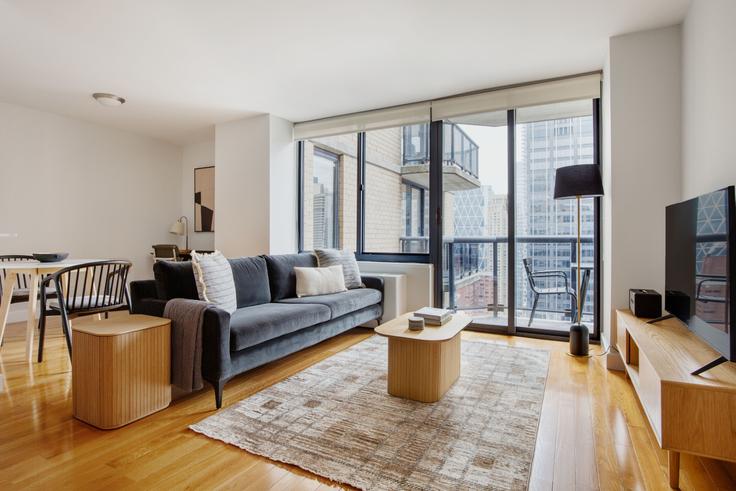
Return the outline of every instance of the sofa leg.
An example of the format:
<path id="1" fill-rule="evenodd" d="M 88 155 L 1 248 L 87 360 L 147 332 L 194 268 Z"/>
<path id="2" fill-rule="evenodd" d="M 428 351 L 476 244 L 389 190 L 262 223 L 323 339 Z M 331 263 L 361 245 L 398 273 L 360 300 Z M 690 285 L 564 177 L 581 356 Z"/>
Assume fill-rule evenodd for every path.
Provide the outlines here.
<path id="1" fill-rule="evenodd" d="M 222 405 L 222 400 L 223 392 L 225 381 L 219 381 L 212 384 L 215 393 L 216 409 L 220 409 Z"/>

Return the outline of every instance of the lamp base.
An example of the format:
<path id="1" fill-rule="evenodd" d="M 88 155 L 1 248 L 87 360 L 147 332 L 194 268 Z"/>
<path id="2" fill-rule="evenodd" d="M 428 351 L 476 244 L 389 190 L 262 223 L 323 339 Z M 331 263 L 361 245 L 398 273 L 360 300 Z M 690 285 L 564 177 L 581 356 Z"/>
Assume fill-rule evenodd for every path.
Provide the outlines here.
<path id="1" fill-rule="evenodd" d="M 586 325 L 578 323 L 579 324 L 573 324 L 570 328 L 569 354 L 573 356 L 589 356 L 589 330 Z"/>

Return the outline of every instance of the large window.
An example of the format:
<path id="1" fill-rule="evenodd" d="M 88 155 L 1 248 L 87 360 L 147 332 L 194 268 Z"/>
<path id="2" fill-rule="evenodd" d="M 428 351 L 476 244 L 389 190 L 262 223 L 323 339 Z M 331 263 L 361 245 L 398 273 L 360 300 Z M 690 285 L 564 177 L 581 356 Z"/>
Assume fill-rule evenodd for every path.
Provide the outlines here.
<path id="1" fill-rule="evenodd" d="M 585 269 L 582 320 L 590 325 L 593 337 L 599 334 L 599 205 L 595 198 L 582 201 L 582 257 L 577 257 L 575 246 L 576 225 L 575 200 L 553 200 L 555 172 L 559 167 L 600 162 L 597 138 L 599 100 L 585 100 L 447 117 L 442 121 L 376 129 L 352 134 L 304 140 L 299 143 L 302 189 L 300 235 L 302 250 L 327 247 L 354 250 L 359 260 L 432 263 L 438 274 L 434 278 L 434 304 L 471 313 L 475 327 L 507 332 L 532 331 L 537 334 L 565 336 L 577 313 L 571 293 L 577 289 L 576 268 Z M 533 284 L 529 273 L 555 271 Z"/>
<path id="2" fill-rule="evenodd" d="M 357 193 L 356 189 L 357 167 L 357 134 L 349 134 L 308 140 L 302 143 L 302 228 L 301 244 L 304 251 L 319 248 L 335 248 L 355 250 L 356 240 L 356 211 Z"/>
<path id="3" fill-rule="evenodd" d="M 416 253 L 425 254 L 429 252 L 427 217 L 429 209 L 429 183 L 428 124 L 415 125 L 370 131 L 365 133 L 365 172 L 364 251 L 368 253 Z"/>
<path id="4" fill-rule="evenodd" d="M 312 214 L 313 244 L 315 248 L 333 248 L 338 246 L 338 235 L 337 230 L 338 220 L 337 191 L 339 159 L 337 155 L 327 151 L 315 148 L 313 159 L 312 196 Z"/>

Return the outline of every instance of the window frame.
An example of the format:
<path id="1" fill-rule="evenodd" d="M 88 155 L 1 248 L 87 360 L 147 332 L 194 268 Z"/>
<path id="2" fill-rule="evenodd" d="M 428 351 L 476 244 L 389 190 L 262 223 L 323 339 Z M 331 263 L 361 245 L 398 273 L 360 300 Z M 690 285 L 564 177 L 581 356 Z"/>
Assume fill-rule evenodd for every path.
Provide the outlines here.
<path id="1" fill-rule="evenodd" d="M 341 195 L 339 191 L 339 180 L 341 160 L 341 156 L 321 147 L 314 145 L 314 154 L 333 162 L 333 204 L 332 208 L 333 232 L 333 242 L 330 247 L 335 248 L 339 248 L 340 224 L 339 219 L 340 209 L 339 202 Z M 304 187 L 305 183 L 304 178 L 304 141 L 299 141 L 297 147 L 298 175 L 298 188 L 297 192 L 298 202 L 298 246 L 299 252 L 304 252 Z"/>
<path id="2" fill-rule="evenodd" d="M 390 262 L 405 263 L 422 263 L 427 264 L 431 262 L 430 253 L 374 252 L 365 251 L 365 198 L 366 168 L 367 164 L 366 157 L 366 149 L 367 135 L 365 131 L 358 134 L 358 170 L 357 189 L 358 195 L 357 218 L 358 220 L 357 229 L 356 259 L 360 261 Z M 430 195 L 430 215 L 431 214 L 432 204 Z M 401 126 L 402 134 L 402 139 L 404 132 L 404 126 Z M 430 174 L 432 166 L 430 161 Z M 430 194 L 432 186 L 430 181 Z M 431 250 L 431 237 L 429 240 Z M 403 157 L 403 147 L 402 149 L 402 159 Z"/>
<path id="3" fill-rule="evenodd" d="M 445 121 L 434 121 L 429 124 L 428 136 L 429 168 L 429 189 L 424 189 L 424 199 L 429 198 L 428 222 L 424 222 L 424 230 L 429 235 L 429 253 L 382 253 L 365 251 L 365 188 L 366 166 L 365 154 L 366 132 L 357 132 L 357 165 L 356 260 L 365 261 L 433 264 L 435 271 L 443 271 L 443 212 L 442 203 L 443 191 L 444 127 Z M 540 329 L 532 331 L 516 325 L 516 297 L 515 293 L 516 277 L 516 247 L 508 247 L 507 255 L 507 310 L 515 314 L 509 316 L 508 326 L 502 328 L 488 325 L 471 324 L 471 329 L 505 334 L 561 340 L 568 338 L 568 334 Z M 601 198 L 597 197 L 594 201 L 594 274 L 595 302 L 593 328 L 590 335 L 591 341 L 596 342 L 601 338 L 602 287 L 603 279 L 601 248 L 602 219 Z M 516 244 L 515 210 L 516 109 L 508 109 L 507 114 L 507 157 L 509 186 L 507 212 L 509 227 L 507 233 L 508 243 Z M 303 201 L 304 171 L 304 139 L 297 142 L 298 182 L 298 236 L 299 252 L 304 252 L 304 205 Z M 601 98 L 592 98 L 593 112 L 593 163 L 601 167 Z M 443 301 L 443 274 L 433 274 L 434 306 L 441 306 Z M 415 186 L 402 181 L 406 186 Z"/>
<path id="4" fill-rule="evenodd" d="M 333 248 L 339 248 L 340 226 L 339 218 L 340 214 L 340 207 L 339 205 L 341 196 L 339 190 L 339 174 L 341 159 L 339 155 L 315 145 L 314 148 L 314 155 L 330 161 L 333 163 L 332 175 L 333 183 L 332 211 L 333 227 L 333 240 L 331 246 Z"/>

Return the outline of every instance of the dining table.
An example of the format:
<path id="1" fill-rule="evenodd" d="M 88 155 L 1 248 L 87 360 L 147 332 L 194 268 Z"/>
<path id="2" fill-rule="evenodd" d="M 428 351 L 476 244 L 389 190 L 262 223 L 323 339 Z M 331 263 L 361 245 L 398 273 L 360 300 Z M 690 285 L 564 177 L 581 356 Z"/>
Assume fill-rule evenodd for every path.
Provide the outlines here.
<path id="1" fill-rule="evenodd" d="M 54 273 L 64 268 L 90 262 L 98 261 L 98 259 L 66 259 L 58 262 L 19 261 L 0 262 L 0 269 L 6 271 L 6 276 L 3 285 L 3 295 L 0 301 L 0 345 L 3 340 L 14 289 L 17 284 L 17 275 L 27 275 L 29 289 L 28 293 L 26 329 L 26 340 L 25 359 L 32 364 L 35 329 L 37 325 L 38 298 L 40 280 L 43 276 Z"/>

